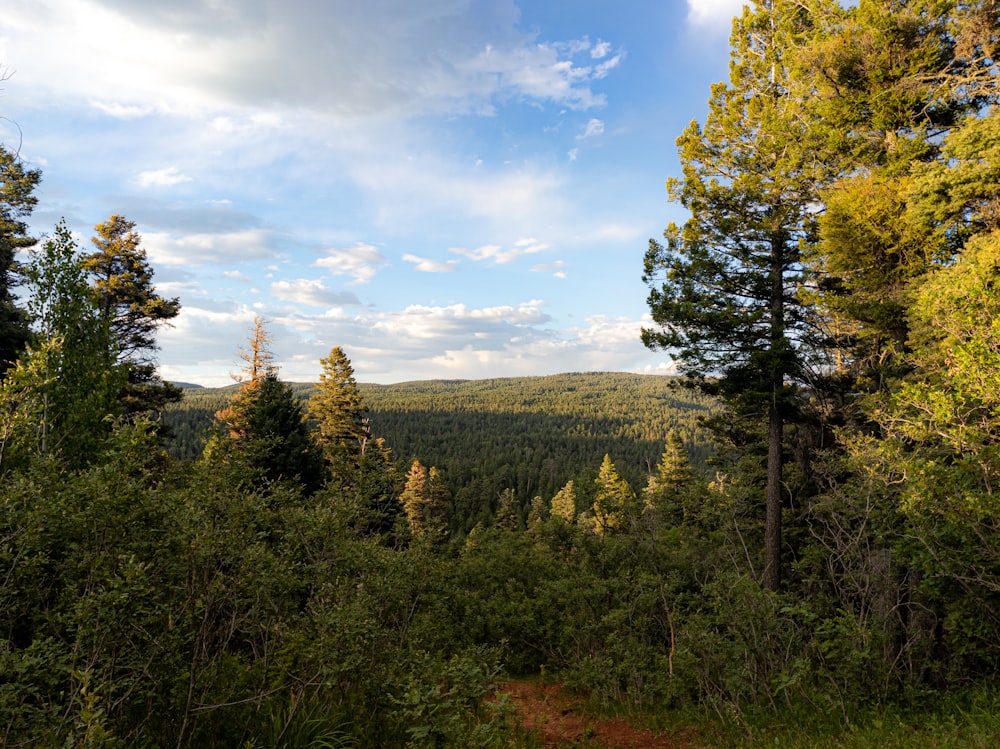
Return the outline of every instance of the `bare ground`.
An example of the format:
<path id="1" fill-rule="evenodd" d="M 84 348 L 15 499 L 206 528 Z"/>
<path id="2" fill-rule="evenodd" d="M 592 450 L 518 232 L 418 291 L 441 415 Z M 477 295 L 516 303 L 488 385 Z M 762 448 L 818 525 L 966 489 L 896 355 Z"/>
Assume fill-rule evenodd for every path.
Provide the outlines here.
<path id="1" fill-rule="evenodd" d="M 506 682 L 500 690 L 509 694 L 524 728 L 534 732 L 542 739 L 544 747 L 567 749 L 578 747 L 613 749 L 695 749 L 699 745 L 693 732 L 684 731 L 678 734 L 669 735 L 638 727 L 625 720 L 596 717 L 585 712 L 582 699 L 571 694 L 558 684 L 545 684 L 530 682 Z"/>

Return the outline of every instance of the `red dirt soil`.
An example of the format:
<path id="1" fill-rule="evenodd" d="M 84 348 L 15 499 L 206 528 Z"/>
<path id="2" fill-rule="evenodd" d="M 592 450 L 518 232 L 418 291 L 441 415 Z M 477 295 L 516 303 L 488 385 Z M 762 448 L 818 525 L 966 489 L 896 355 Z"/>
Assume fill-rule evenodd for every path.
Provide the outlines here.
<path id="1" fill-rule="evenodd" d="M 698 746 L 693 735 L 686 732 L 671 736 L 636 727 L 624 719 L 603 719 L 586 714 L 583 709 L 583 700 L 570 694 L 559 685 L 522 682 L 509 682 L 501 685 L 501 691 L 509 694 L 522 726 L 540 737 L 547 748 L 600 747 L 607 749 L 694 749 Z"/>

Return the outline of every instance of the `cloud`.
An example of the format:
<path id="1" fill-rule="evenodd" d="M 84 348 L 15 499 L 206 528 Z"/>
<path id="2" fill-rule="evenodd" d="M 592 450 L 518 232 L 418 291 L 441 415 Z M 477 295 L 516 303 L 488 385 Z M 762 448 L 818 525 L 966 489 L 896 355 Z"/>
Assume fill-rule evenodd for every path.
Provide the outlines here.
<path id="1" fill-rule="evenodd" d="M 516 241 L 513 248 L 504 249 L 499 245 L 485 245 L 471 250 L 463 248 L 450 248 L 451 252 L 461 255 L 477 262 L 491 260 L 496 264 L 506 264 L 525 255 L 538 253 L 549 249 L 551 245 L 539 242 L 530 238 L 524 238 Z"/>
<path id="2" fill-rule="evenodd" d="M 367 283 L 374 277 L 378 269 L 386 264 L 385 259 L 377 248 L 372 245 L 358 242 L 354 247 L 342 249 L 333 248 L 326 250 L 326 256 L 314 262 L 313 265 L 324 268 L 337 275 L 348 275 L 352 277 L 352 284 Z"/>
<path id="3" fill-rule="evenodd" d="M 280 281 L 270 284 L 270 293 L 280 300 L 309 306 L 325 308 L 347 306 L 359 306 L 360 302 L 355 294 L 347 292 L 337 292 L 327 289 L 321 281 L 308 279 L 298 279 L 291 281 Z"/>
<path id="4" fill-rule="evenodd" d="M 186 305 L 172 327 L 161 333 L 163 372 L 167 378 L 220 386 L 231 382 L 230 374 L 239 368 L 237 349 L 246 342 L 254 314 L 262 314 L 275 343 L 275 353 L 284 380 L 314 383 L 321 369 L 319 361 L 335 345 L 341 345 L 350 358 L 359 382 L 383 382 L 454 377 L 471 378 L 547 374 L 571 371 L 670 371 L 661 352 L 650 352 L 641 345 L 640 327 L 651 324 L 647 314 L 642 320 L 602 315 L 590 316 L 579 325 L 559 325 L 546 311 L 547 304 L 537 299 L 518 303 L 477 308 L 464 305 L 411 305 L 398 310 L 378 311 L 363 307 L 331 307 L 316 315 L 290 309 L 270 309 L 267 305 L 208 308 L 202 303 Z M 220 353 L 219 340 L 232 342 Z M 198 371 L 196 379 L 185 373 Z"/>
<path id="5" fill-rule="evenodd" d="M 729 30 L 733 18 L 741 13 L 744 6 L 748 4 L 748 0 L 687 0 L 688 8 L 687 20 L 691 25 L 719 27 Z"/>
<path id="6" fill-rule="evenodd" d="M 592 47 L 590 51 L 590 55 L 592 59 L 600 59 L 606 57 L 610 52 L 613 46 L 608 42 L 604 41 L 600 41 Z"/>
<path id="7" fill-rule="evenodd" d="M 416 271 L 431 273 L 441 273 L 452 272 L 458 268 L 459 261 L 455 260 L 450 260 L 443 262 L 423 258 L 410 254 L 403 254 L 402 259 L 407 262 L 414 263 Z"/>
<path id="8" fill-rule="evenodd" d="M 563 260 L 559 260 L 549 263 L 535 265 L 531 269 L 532 272 L 547 273 L 552 273 L 553 277 L 561 279 L 565 279 L 568 275 L 562 270 L 566 264 Z"/>
<path id="9" fill-rule="evenodd" d="M 191 181 L 191 178 L 180 173 L 177 167 L 172 166 L 161 169 L 149 171 L 140 172 L 137 176 L 135 181 L 139 186 L 144 188 L 158 186 L 171 186 Z"/>
<path id="10" fill-rule="evenodd" d="M 591 118 L 587 123 L 582 134 L 578 135 L 576 139 L 580 140 L 601 135 L 605 130 L 605 126 L 604 122 L 596 118 Z"/>
<path id="11" fill-rule="evenodd" d="M 141 118 L 150 114 L 155 110 L 150 106 L 145 106 L 129 105 L 118 103 L 107 103 L 96 101 L 91 101 L 90 104 L 95 108 L 113 118 L 125 120 L 129 120 Z"/>
<path id="12" fill-rule="evenodd" d="M 247 229 L 247 230 L 225 233 L 192 233 L 180 235 L 154 232 L 143 233 L 143 244 L 146 248 L 150 258 L 155 264 L 174 265 L 203 265 L 215 263 L 230 265 L 272 258 L 278 253 L 272 243 L 273 238 L 270 231 L 263 229 Z"/>
<path id="13" fill-rule="evenodd" d="M 5 8 L 0 33 L 10 38 L 9 60 L 27 57 L 20 49 L 31 45 L 48 64 L 23 76 L 28 87 L 43 83 L 55 95 L 82 96 L 110 116 L 137 116 L 149 110 L 174 113 L 245 107 L 307 109 L 340 117 L 405 116 L 430 112 L 488 113 L 497 102 L 519 97 L 582 109 L 603 104 L 605 98 L 591 87 L 607 73 L 606 57 L 612 52 L 609 42 L 543 40 L 520 26 L 520 12 L 514 0 L 470 4 L 465 0 L 355 2 L 351 0 L 258 0 L 252 3 L 177 1 L 167 5 L 126 0 L 37 0 Z M 107 102 L 108 81 L 115 81 L 115 100 Z"/>

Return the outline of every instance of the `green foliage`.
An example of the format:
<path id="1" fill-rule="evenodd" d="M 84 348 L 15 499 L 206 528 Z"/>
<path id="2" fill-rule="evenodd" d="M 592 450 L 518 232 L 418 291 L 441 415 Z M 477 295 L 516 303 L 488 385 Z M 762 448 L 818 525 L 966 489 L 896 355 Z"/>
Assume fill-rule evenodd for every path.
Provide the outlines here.
<path id="1" fill-rule="evenodd" d="M 663 449 L 665 434 L 675 429 L 689 448 L 693 465 L 701 469 L 713 451 L 710 434 L 699 422 L 715 405 L 712 398 L 678 387 L 672 378 L 616 373 L 576 373 L 550 376 L 471 381 L 439 381 L 359 386 L 375 436 L 383 438 L 404 475 L 414 459 L 439 468 L 453 499 L 452 531 L 467 532 L 478 524 L 491 525 L 501 492 L 513 488 L 521 516 L 527 513 L 524 504 L 536 494 L 549 500 L 570 480 L 575 480 L 582 503 L 588 496 L 603 455 L 612 454 L 620 475 L 636 488 L 642 487 Z M 162 419 L 177 435 L 168 447 L 175 457 L 191 458 L 200 454 L 213 412 L 222 409 L 232 394 L 232 387 L 188 389 L 183 403 L 168 406 Z M 289 384 L 307 399 L 316 391 L 306 384 Z M 453 434 L 476 435 L 476 439 L 454 439 Z"/>
<path id="2" fill-rule="evenodd" d="M 320 361 L 323 368 L 316 391 L 309 400 L 308 416 L 316 422 L 316 439 L 328 461 L 336 470 L 356 466 L 365 451 L 370 434 L 363 413 L 362 399 L 355 381 L 351 364 L 341 348 L 337 346 L 333 348 L 328 356 Z"/>
<path id="3" fill-rule="evenodd" d="M 0 144 L 0 378 L 11 367 L 28 339 L 28 317 L 24 310 L 16 305 L 13 291 L 18 282 L 16 254 L 33 246 L 37 241 L 28 236 L 27 220 L 38 201 L 33 193 L 41 178 L 40 170 L 26 169 L 16 154 Z"/>
<path id="4" fill-rule="evenodd" d="M 443 664 L 429 655 L 418 663 L 410 683 L 398 701 L 398 717 L 410 738 L 407 747 L 447 747 L 457 749 L 486 749 L 507 747 L 512 733 L 513 708 L 505 695 L 496 695 L 500 659 L 498 650 L 489 648 L 474 648 L 468 652 L 456 655 Z"/>
<path id="5" fill-rule="evenodd" d="M 131 416 L 159 410 L 167 403 L 180 400 L 180 390 L 160 379 L 156 370 L 155 353 L 158 347 L 155 336 L 157 329 L 179 314 L 180 306 L 178 299 L 166 299 L 157 294 L 152 280 L 153 273 L 141 244 L 141 237 L 135 230 L 136 223 L 116 214 L 94 228 L 98 235 L 91 240 L 96 250 L 82 259 L 83 268 L 90 275 L 97 306 L 114 339 L 118 361 L 126 367 L 129 376 L 121 395 L 124 414 Z"/>
<path id="6" fill-rule="evenodd" d="M 0 407 L 3 421 L 0 454 L 0 471 L 18 465 L 32 454 L 58 454 L 65 466 L 78 467 L 95 459 L 111 431 L 112 422 L 120 413 L 118 394 L 127 374 L 115 360 L 115 345 L 109 329 L 93 302 L 72 236 L 63 222 L 59 224 L 53 237 L 46 240 L 40 249 L 32 252 L 24 272 L 26 286 L 32 294 L 27 308 L 33 322 L 33 345 L 24 351 L 0 387 Z"/>

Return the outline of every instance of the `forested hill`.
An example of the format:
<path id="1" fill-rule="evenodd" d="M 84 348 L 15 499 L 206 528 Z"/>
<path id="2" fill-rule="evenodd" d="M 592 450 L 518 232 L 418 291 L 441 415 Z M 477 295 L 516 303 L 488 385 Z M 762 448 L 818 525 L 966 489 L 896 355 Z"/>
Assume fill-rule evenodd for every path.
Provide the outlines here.
<path id="1" fill-rule="evenodd" d="M 440 468 L 452 493 L 459 513 L 468 517 L 492 512 L 482 503 L 495 500 L 504 489 L 513 488 L 522 503 L 539 494 L 548 499 L 572 478 L 585 493 L 606 454 L 610 455 L 621 475 L 638 491 L 662 454 L 667 433 L 675 429 L 687 445 L 695 465 L 703 464 L 710 451 L 708 435 L 697 423 L 712 405 L 709 398 L 677 387 L 673 378 L 622 373 L 572 373 L 548 376 L 488 379 L 416 381 L 389 385 L 359 384 L 374 436 L 383 438 L 402 468 L 414 460 Z M 223 407 L 234 390 L 230 387 L 186 389 L 183 402 L 170 406 L 163 419 L 177 434 L 171 451 L 180 458 L 198 455 L 215 411 Z M 294 387 L 305 398 L 311 393 L 313 385 L 299 384 Z"/>

